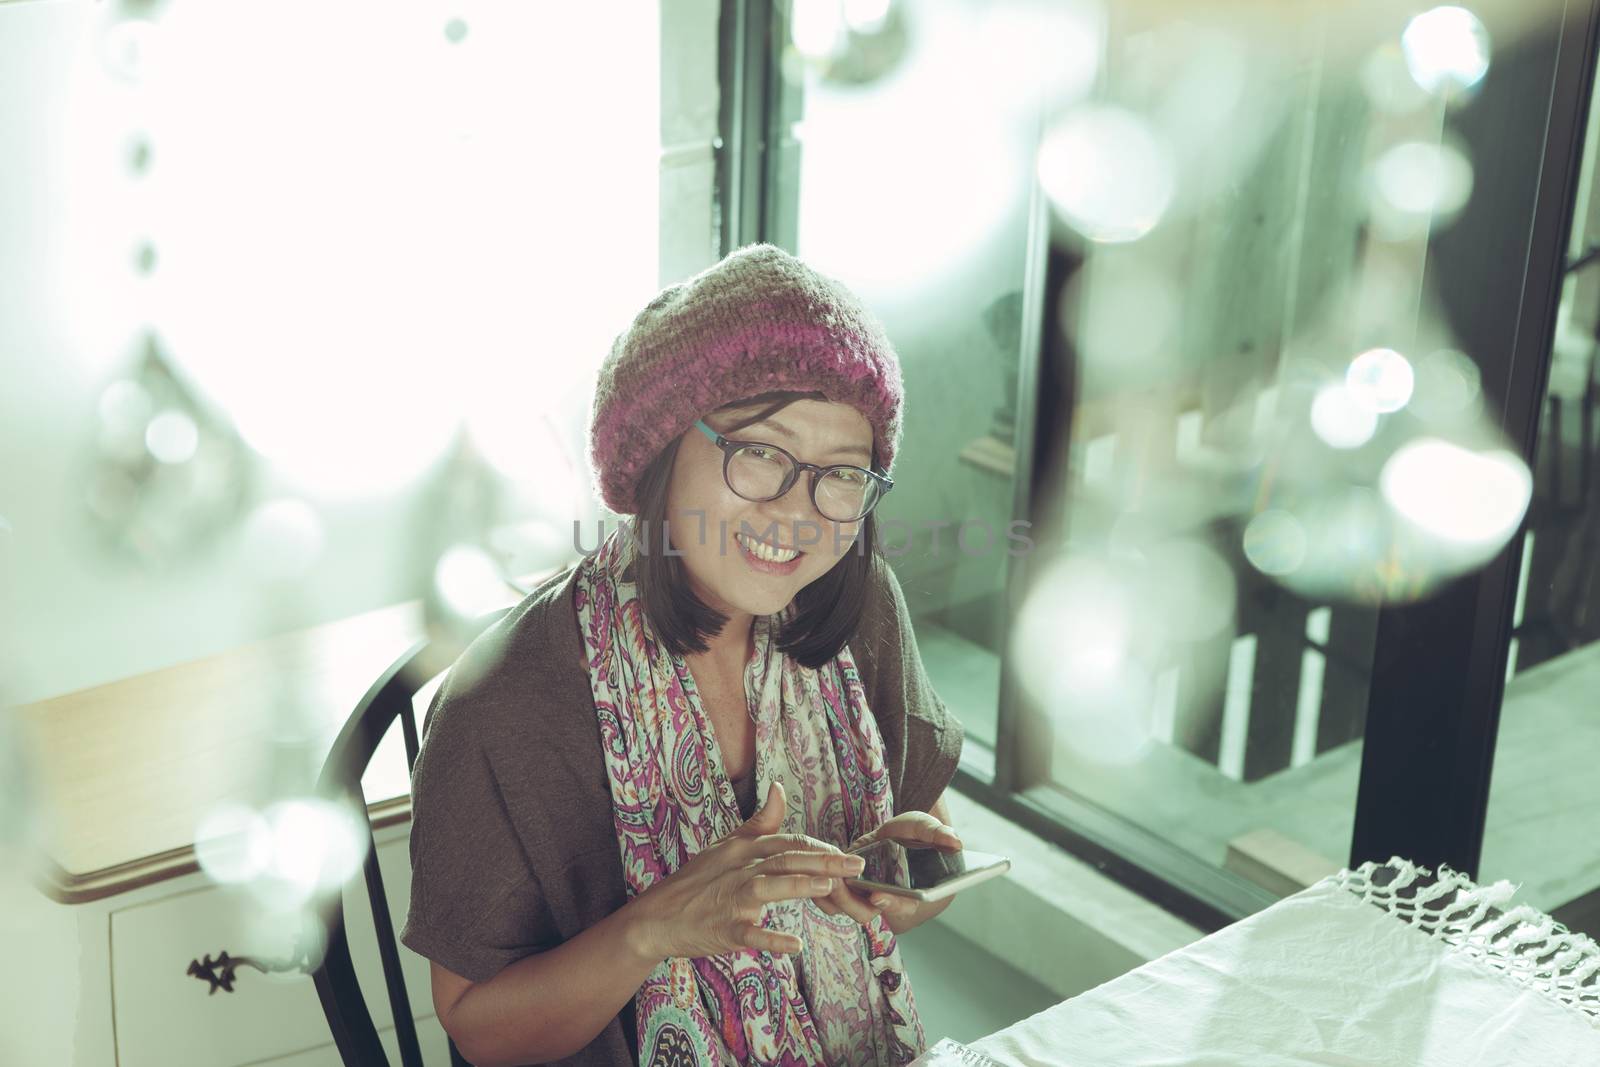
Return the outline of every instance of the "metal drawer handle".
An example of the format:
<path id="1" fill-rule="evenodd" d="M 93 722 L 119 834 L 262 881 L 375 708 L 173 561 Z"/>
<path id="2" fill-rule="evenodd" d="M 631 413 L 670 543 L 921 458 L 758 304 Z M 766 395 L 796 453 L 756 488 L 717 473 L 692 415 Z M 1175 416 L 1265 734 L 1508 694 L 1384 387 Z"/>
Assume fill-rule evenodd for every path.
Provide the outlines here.
<path id="1" fill-rule="evenodd" d="M 233 984 L 236 977 L 236 969 L 240 966 L 250 966 L 263 973 L 286 972 L 310 973 L 310 966 L 305 954 L 297 944 L 297 955 L 287 960 L 279 961 L 260 959 L 248 956 L 234 956 L 224 949 L 214 961 L 209 953 L 201 960 L 191 960 L 186 973 L 210 984 L 208 995 L 213 995 L 219 987 L 229 993 L 234 992 Z"/>

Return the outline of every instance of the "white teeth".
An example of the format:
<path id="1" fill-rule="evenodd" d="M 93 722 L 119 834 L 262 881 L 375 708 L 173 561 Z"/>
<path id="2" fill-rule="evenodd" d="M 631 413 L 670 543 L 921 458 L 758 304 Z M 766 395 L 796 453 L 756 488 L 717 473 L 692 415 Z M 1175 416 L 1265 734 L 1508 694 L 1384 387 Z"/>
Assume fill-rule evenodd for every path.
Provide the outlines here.
<path id="1" fill-rule="evenodd" d="M 784 553 L 774 549 L 762 542 L 752 540 L 742 535 L 737 535 L 742 543 L 757 557 L 766 561 L 778 563 L 783 563 L 793 560 L 799 553 L 793 549 Z"/>

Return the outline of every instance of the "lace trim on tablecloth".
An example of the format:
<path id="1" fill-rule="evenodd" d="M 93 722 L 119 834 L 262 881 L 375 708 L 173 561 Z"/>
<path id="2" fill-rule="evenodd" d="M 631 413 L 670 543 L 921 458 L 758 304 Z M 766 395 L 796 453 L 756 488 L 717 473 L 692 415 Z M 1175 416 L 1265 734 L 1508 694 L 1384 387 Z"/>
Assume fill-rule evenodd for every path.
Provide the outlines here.
<path id="1" fill-rule="evenodd" d="M 1506 908 L 1517 887 L 1504 880 L 1481 887 L 1444 864 L 1435 872 L 1395 856 L 1384 865 L 1371 862 L 1330 875 L 1330 881 L 1433 937 L 1447 943 L 1506 976 L 1584 1013 L 1592 1024 L 1600 1028 L 1600 945 L 1584 934 L 1573 931 L 1526 903 Z"/>

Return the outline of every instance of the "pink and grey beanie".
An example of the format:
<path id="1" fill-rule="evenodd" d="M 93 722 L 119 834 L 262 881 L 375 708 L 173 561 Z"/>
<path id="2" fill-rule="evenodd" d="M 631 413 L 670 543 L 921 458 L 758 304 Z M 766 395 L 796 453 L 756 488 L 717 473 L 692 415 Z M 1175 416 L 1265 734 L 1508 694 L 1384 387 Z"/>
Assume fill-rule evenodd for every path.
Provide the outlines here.
<path id="1" fill-rule="evenodd" d="M 658 293 L 615 340 L 599 371 L 590 425 L 590 462 L 604 504 L 616 514 L 637 515 L 636 483 L 643 469 L 674 439 L 691 429 L 696 419 L 724 405 L 773 390 L 814 390 L 859 410 L 873 428 L 876 459 L 884 473 L 890 473 L 901 432 L 903 386 L 898 357 L 881 324 L 850 291 L 771 243 L 756 243 L 734 250 L 713 266 Z"/>

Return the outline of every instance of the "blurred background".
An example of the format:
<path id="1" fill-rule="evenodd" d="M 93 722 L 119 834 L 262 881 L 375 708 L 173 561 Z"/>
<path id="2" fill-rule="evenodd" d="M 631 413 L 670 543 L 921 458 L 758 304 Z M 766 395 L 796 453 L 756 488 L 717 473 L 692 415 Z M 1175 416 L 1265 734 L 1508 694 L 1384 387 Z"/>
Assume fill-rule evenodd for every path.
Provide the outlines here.
<path id="1" fill-rule="evenodd" d="M 349 875 L 369 845 L 357 813 L 313 801 L 311 787 L 330 738 L 372 677 L 415 637 L 446 638 L 575 558 L 603 518 L 584 455 L 592 378 L 613 337 L 655 292 L 755 240 L 777 242 L 854 289 L 883 320 L 903 362 L 907 399 L 888 544 L 936 691 L 968 728 L 957 786 L 964 799 L 1196 931 L 1219 928 L 1345 865 L 1398 855 L 1520 885 L 1519 899 L 1600 935 L 1600 492 L 1595 479 L 1600 273 L 1593 122 L 1596 8 L 1590 0 L 1484 0 L 1464 5 L 1264 0 L 671 0 L 586 4 L 12 0 L 0 3 L 0 591 L 0 837 L 13 899 L 122 903 L 159 899 L 150 865 L 231 891 L 261 914 L 290 916 Z M 80 1043 L 103 994 L 76 958 L 41 940 L 37 959 L 73 981 Z M 80 908 L 12 931 L 87 940 Z M 404 797 L 404 764 L 371 782 L 368 801 Z M 148 832 L 105 828 L 107 809 Z M 134 793 L 112 784 L 137 762 Z"/>

